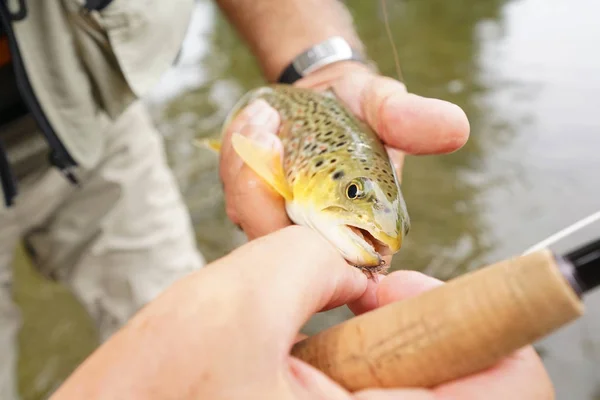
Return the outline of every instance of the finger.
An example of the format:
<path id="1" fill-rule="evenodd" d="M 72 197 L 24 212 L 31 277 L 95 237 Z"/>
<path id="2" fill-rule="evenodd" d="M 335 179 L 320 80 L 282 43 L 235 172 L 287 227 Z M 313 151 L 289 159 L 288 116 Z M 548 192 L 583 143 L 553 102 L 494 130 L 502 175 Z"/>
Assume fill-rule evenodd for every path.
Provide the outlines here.
<path id="1" fill-rule="evenodd" d="M 494 367 L 486 371 L 437 387 L 434 391 L 436 398 L 445 399 L 459 398 L 466 400 L 472 400 L 481 399 L 484 395 L 487 400 L 500 400 L 514 398 L 549 400 L 555 399 L 554 389 L 551 381 L 539 357 L 531 346 L 528 346 L 502 361 Z"/>
<path id="2" fill-rule="evenodd" d="M 220 170 L 225 190 L 225 201 L 227 214 L 231 220 L 242 228 L 250 240 L 291 224 L 286 212 L 283 198 L 277 193 L 247 166 L 243 162 L 229 142 L 223 149 Z M 275 149 L 282 153 L 282 145 L 276 134 L 280 121 L 278 113 L 264 101 L 258 100 L 250 105 L 235 118 L 229 126 L 225 135 L 228 141 L 232 133 L 237 132 L 251 138 L 267 147 Z M 262 213 L 256 213 L 260 209 L 269 211 Z"/>
<path id="3" fill-rule="evenodd" d="M 293 86 L 305 88 L 308 88 L 319 91 L 323 91 L 331 88 L 332 84 L 339 80 L 340 76 L 358 73 L 372 75 L 374 74 L 372 67 L 356 61 L 342 61 L 324 67 L 320 69 L 318 74 L 310 74 L 295 82 Z"/>
<path id="4" fill-rule="evenodd" d="M 226 194 L 235 186 L 237 177 L 244 164 L 231 145 L 231 135 L 236 132 L 241 133 L 259 132 L 268 137 L 264 140 L 269 140 L 269 137 L 276 138 L 280 120 L 279 114 L 263 100 L 259 99 L 251 103 L 240 112 L 227 126 L 223 136 L 223 145 L 220 153 L 219 172 Z M 228 212 L 234 213 L 229 216 L 235 224 L 239 222 L 235 214 L 235 207 L 229 207 Z M 276 142 L 269 145 L 277 146 Z M 226 196 L 226 203 L 229 199 Z"/>
<path id="5" fill-rule="evenodd" d="M 245 164 L 240 170 L 236 177 L 231 182 L 231 186 L 226 195 L 226 199 L 227 215 L 234 214 L 236 217 L 237 222 L 246 234 L 249 240 L 265 235 L 292 224 L 285 209 L 285 202 L 283 198 L 270 187 L 248 167 Z"/>
<path id="6" fill-rule="evenodd" d="M 298 359 L 290 356 L 289 361 L 290 382 L 292 382 L 292 390 L 295 394 L 293 398 L 321 399 L 336 400 L 349 400 L 351 399 L 347 391 L 346 391 L 336 383 L 330 379 L 320 371 Z"/>
<path id="7" fill-rule="evenodd" d="M 484 393 L 489 400 L 512 398 L 517 395 L 526 398 L 552 399 L 552 386 L 539 358 L 532 348 L 526 348 L 501 362 L 496 366 L 482 373 L 470 376 L 439 387 L 435 390 L 437 398 L 443 399 L 458 398 L 469 400 L 480 399 Z M 379 306 L 413 297 L 443 284 L 442 281 L 429 277 L 417 271 L 397 271 L 387 276 L 379 285 L 377 292 L 377 301 Z"/>
<path id="8" fill-rule="evenodd" d="M 378 274 L 377 279 L 368 279 L 367 287 L 365 291 L 359 298 L 354 301 L 347 304 L 349 308 L 356 316 L 374 309 L 378 307 L 377 291 L 380 283 L 386 278 L 385 275 Z"/>
<path id="9" fill-rule="evenodd" d="M 394 302 L 411 298 L 444 284 L 444 282 L 417 271 L 407 270 L 396 271 L 388 275 L 379 285 L 377 292 L 377 301 L 379 306 L 381 306 Z"/>
<path id="10" fill-rule="evenodd" d="M 370 390 L 366 390 L 354 393 L 354 399 L 359 400 L 436 400 L 436 398 L 430 391 L 422 389 L 392 389 L 388 390 L 380 389 L 374 389 Z"/>
<path id="11" fill-rule="evenodd" d="M 367 390 L 355 393 L 355 398 L 361 400 L 397 399 L 406 400 L 445 400 L 449 399 L 476 400 L 484 398 L 488 400 L 500 400 L 517 398 L 547 400 L 553 400 L 555 396 L 553 387 L 539 359 L 531 347 L 527 347 L 488 372 L 475 375 L 441 386 L 432 391 L 420 389 L 394 390 Z"/>
<path id="12" fill-rule="evenodd" d="M 442 100 L 422 97 L 414 94 L 407 93 L 404 84 L 391 78 L 362 72 L 348 73 L 333 85 L 335 92 L 358 116 L 367 121 L 387 145 L 397 148 L 411 154 L 436 154 L 456 151 L 466 143 L 470 129 L 468 120 L 463 110 L 455 104 Z"/>
<path id="13" fill-rule="evenodd" d="M 236 265 L 228 287 L 237 296 L 242 296 L 244 310 L 236 325 L 236 329 L 244 329 L 251 338 L 251 330 L 263 342 L 287 354 L 298 331 L 313 314 L 321 310 L 341 305 L 358 298 L 366 289 L 367 279 L 361 271 L 349 265 L 335 248 L 319 234 L 310 228 L 293 225 L 255 240 L 237 249 L 227 257 L 229 265 Z"/>
<path id="14" fill-rule="evenodd" d="M 443 284 L 443 282 L 416 271 L 396 271 L 384 277 L 380 277 L 379 283 L 369 282 L 367 289 L 361 297 L 348 305 L 352 312 L 358 315 L 388 304 L 393 302 L 410 298 Z"/>
<path id="15" fill-rule="evenodd" d="M 307 335 L 303 333 L 298 333 L 295 338 L 293 342 L 294 343 L 300 342 L 301 341 L 309 337 Z"/>
<path id="16" fill-rule="evenodd" d="M 259 99 L 252 102 L 246 107 L 240 111 L 238 115 L 229 123 L 223 135 L 223 144 L 221 152 L 220 169 L 221 177 L 226 184 L 231 176 L 235 176 L 243 164 L 243 162 L 230 144 L 232 134 L 236 132 L 240 132 L 249 126 L 253 126 L 275 136 L 280 122 L 279 114 L 265 100 Z"/>

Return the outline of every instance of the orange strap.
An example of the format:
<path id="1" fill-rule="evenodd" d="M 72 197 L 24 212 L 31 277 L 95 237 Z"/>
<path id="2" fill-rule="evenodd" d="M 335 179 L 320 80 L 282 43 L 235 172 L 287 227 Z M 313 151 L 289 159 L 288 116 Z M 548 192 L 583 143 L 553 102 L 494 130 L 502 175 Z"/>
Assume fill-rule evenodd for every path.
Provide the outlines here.
<path id="1" fill-rule="evenodd" d="M 0 36 L 0 67 L 2 67 L 10 63 L 11 59 L 10 51 L 9 50 L 8 41 L 6 36 Z"/>

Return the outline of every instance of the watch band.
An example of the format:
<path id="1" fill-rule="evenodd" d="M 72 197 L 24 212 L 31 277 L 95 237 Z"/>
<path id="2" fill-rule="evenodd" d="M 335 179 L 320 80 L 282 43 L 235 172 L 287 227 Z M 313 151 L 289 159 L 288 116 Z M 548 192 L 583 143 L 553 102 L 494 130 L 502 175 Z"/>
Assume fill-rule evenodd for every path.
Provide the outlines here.
<path id="1" fill-rule="evenodd" d="M 290 84 L 295 82 L 304 76 L 325 66 L 336 62 L 349 60 L 363 62 L 365 61 L 362 55 L 351 47 L 348 42 L 341 37 L 335 36 L 317 44 L 298 55 L 292 62 L 283 72 L 276 82 Z"/>

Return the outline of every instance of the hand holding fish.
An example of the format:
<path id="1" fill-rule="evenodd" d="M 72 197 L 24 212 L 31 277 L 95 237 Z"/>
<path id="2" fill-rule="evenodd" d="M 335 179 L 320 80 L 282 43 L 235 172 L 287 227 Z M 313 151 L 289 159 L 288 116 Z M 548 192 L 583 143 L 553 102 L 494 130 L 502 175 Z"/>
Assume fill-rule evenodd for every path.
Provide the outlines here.
<path id="1" fill-rule="evenodd" d="M 544 400 L 553 398 L 552 386 L 538 357 L 530 346 L 488 370 L 429 390 L 421 389 L 376 389 L 349 393 L 316 369 L 289 354 L 305 321 L 316 312 L 348 303 L 357 314 L 408 298 L 444 283 L 416 272 L 398 271 L 384 277 L 378 284 L 368 280 L 356 269 L 348 267 L 344 259 L 320 235 L 305 227 L 294 226 L 285 228 L 244 245 L 228 255 L 178 281 L 142 310 L 125 326 L 89 357 L 53 396 L 52 400 L 121 398 L 132 399 L 301 399 L 362 400 L 391 399 L 414 400 L 457 399 L 472 400 L 529 399 Z"/>
<path id="2" fill-rule="evenodd" d="M 404 154 L 420 155 L 450 153 L 462 147 L 468 139 L 469 124 L 465 114 L 458 106 L 445 101 L 409 94 L 401 82 L 374 73 L 363 65 L 351 62 L 332 64 L 297 82 L 296 91 L 283 87 L 272 89 L 260 88 L 240 103 L 225 127 L 221 152 L 220 175 L 224 184 L 228 216 L 253 239 L 294 223 L 310 226 L 319 231 L 337 247 L 351 264 L 378 272 L 379 265 L 389 263 L 392 254 L 398 251 L 410 225 L 405 204 L 399 189 Z M 320 97 L 310 94 L 318 92 L 326 95 Z M 238 142 L 232 146 L 232 137 Z"/>

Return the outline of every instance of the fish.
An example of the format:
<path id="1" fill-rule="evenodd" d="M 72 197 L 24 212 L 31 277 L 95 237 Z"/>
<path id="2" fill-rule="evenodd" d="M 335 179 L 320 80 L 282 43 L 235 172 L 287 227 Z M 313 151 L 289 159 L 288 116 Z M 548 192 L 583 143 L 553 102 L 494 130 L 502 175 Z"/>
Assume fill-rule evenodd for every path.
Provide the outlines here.
<path id="1" fill-rule="evenodd" d="M 281 121 L 278 136 L 283 146 L 283 158 L 278 152 L 262 147 L 251 139 L 238 133 L 232 134 L 231 143 L 235 151 L 254 172 L 284 198 L 287 215 L 293 223 L 309 227 L 318 232 L 336 248 L 349 264 L 360 269 L 369 277 L 386 272 L 389 267 L 383 258 L 397 253 L 410 229 L 410 220 L 396 171 L 380 138 L 366 123 L 356 117 L 331 90 L 319 91 L 286 84 L 273 84 L 255 88 L 243 95 L 230 111 L 223 124 L 222 133 L 226 132 L 229 124 L 245 106 L 258 99 L 264 100 L 279 113 Z M 221 139 L 208 139 L 201 144 L 218 152 L 221 146 Z"/>

